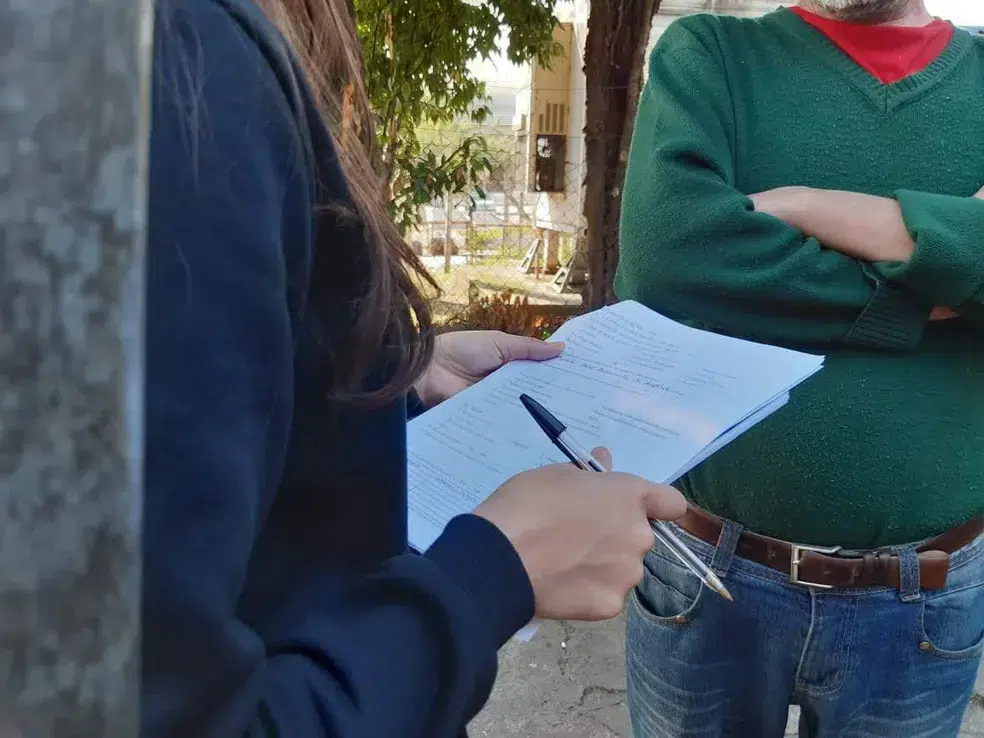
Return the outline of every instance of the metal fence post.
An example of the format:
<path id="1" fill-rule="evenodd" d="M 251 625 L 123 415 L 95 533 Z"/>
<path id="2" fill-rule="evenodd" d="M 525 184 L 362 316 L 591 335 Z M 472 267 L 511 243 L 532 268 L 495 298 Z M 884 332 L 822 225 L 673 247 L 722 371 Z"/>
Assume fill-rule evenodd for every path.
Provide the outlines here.
<path id="1" fill-rule="evenodd" d="M 144 251 L 147 127 L 152 14 L 149 0 L 0 0 L 0 735 L 4 738 L 132 738 L 138 734 L 141 468 L 142 447 Z"/>

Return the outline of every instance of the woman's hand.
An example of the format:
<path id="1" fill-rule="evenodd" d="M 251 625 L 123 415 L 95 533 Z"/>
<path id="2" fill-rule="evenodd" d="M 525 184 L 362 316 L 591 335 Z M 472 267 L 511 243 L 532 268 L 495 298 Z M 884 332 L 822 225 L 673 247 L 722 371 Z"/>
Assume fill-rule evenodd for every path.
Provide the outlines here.
<path id="1" fill-rule="evenodd" d="M 621 611 L 626 594 L 643 579 L 643 559 L 655 542 L 649 519 L 677 519 L 686 512 L 686 502 L 678 490 L 624 474 L 583 471 L 570 464 L 559 464 L 523 473 L 506 482 L 475 511 L 498 527 L 514 546 L 530 578 L 534 590 L 536 616 L 547 619 L 598 620 L 614 617 Z M 610 469 L 612 459 L 605 449 L 596 449 L 594 455 Z"/>
<path id="2" fill-rule="evenodd" d="M 531 338 L 511 335 L 496 331 L 461 331 L 442 334 L 437 337 L 434 357 L 429 368 L 416 384 L 415 388 L 423 404 L 429 408 L 435 405 L 477 382 L 510 361 L 523 360 L 541 361 L 554 358 L 560 355 L 564 348 L 562 343 L 550 343 Z"/>

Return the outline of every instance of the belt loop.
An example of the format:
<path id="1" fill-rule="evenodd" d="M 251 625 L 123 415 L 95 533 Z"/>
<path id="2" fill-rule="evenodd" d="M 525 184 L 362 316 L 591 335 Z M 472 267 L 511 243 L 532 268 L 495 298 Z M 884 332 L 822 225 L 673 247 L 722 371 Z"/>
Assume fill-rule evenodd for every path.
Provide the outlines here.
<path id="1" fill-rule="evenodd" d="M 919 562 L 918 555 L 913 545 L 899 547 L 896 552 L 899 559 L 900 575 L 900 598 L 902 602 L 910 603 L 919 601 L 921 598 Z"/>
<path id="2" fill-rule="evenodd" d="M 717 542 L 710 567 L 714 573 L 721 577 L 726 576 L 731 566 L 739 541 L 744 529 L 741 525 L 729 520 L 722 520 L 722 529 Z"/>

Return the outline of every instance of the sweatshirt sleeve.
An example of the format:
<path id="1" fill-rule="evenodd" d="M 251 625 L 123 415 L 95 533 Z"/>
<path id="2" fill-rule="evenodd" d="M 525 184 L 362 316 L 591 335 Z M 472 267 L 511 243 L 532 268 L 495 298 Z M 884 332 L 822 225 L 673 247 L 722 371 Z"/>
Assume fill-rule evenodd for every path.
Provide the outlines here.
<path id="1" fill-rule="evenodd" d="M 396 556 L 340 593 L 318 593 L 281 606 L 284 614 L 262 636 L 240 617 L 238 609 L 255 540 L 276 494 L 292 420 L 294 337 L 309 269 L 314 186 L 295 118 L 267 51 L 215 1 L 162 3 L 173 11 L 157 28 L 151 148 L 148 275 L 142 694 L 141 734 L 147 738 L 383 738 L 444 738 L 458 735 L 488 696 L 496 671 L 496 649 L 533 615 L 532 589 L 517 553 L 496 527 L 476 516 L 456 518 L 426 556 Z"/>
<path id="2" fill-rule="evenodd" d="M 427 409 L 416 390 L 412 388 L 407 395 L 407 417 L 409 421 L 423 414 Z"/>
<path id="3" fill-rule="evenodd" d="M 880 262 L 873 267 L 886 279 L 916 292 L 935 305 L 944 305 L 964 313 L 979 322 L 984 306 L 984 200 L 971 197 L 961 197 L 904 190 L 895 193 L 907 229 L 915 245 L 911 258 L 905 262 Z"/>
<path id="4" fill-rule="evenodd" d="M 707 16 L 678 20 L 666 30 L 651 55 L 649 77 L 640 101 L 623 194 L 616 292 L 621 299 L 635 299 L 674 318 L 696 321 L 712 329 L 773 343 L 855 343 L 887 348 L 909 348 L 919 341 L 929 310 L 907 299 L 906 290 L 871 279 L 860 262 L 831 250 L 770 215 L 756 212 L 750 199 L 736 188 L 735 118 L 727 75 Z"/>

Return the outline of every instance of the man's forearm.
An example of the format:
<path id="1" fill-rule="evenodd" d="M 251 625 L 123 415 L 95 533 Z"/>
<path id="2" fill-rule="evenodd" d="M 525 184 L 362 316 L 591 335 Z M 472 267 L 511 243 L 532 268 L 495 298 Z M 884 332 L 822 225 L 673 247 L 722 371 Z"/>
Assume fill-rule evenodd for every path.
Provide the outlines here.
<path id="1" fill-rule="evenodd" d="M 907 261 L 912 255 L 915 245 L 907 230 L 900 206 L 894 199 L 852 192 L 795 187 L 778 189 L 752 196 L 757 210 L 770 213 L 807 235 L 815 238 L 826 247 L 864 261 Z"/>

